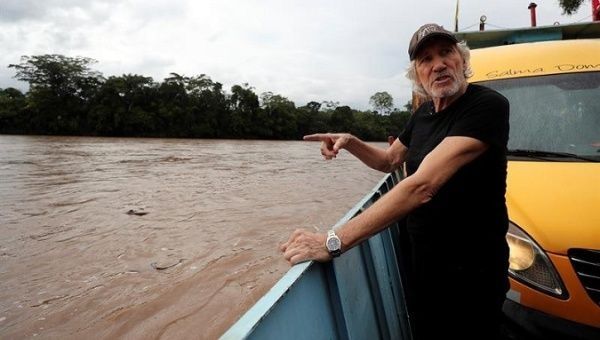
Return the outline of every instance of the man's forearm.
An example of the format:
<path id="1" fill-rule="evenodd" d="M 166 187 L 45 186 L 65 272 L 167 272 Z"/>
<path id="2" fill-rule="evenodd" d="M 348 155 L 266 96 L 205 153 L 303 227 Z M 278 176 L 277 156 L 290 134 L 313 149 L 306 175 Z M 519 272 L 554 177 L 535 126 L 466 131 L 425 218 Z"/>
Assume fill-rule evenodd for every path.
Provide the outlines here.
<path id="1" fill-rule="evenodd" d="M 393 170 L 392 165 L 388 159 L 386 151 L 380 148 L 375 147 L 366 143 L 353 135 L 345 148 L 345 149 L 364 163 L 371 168 L 384 172 L 389 172 Z"/>
<path id="2" fill-rule="evenodd" d="M 427 182 L 423 182 L 422 179 L 409 177 L 401 182 L 367 209 L 360 214 L 349 221 L 342 227 L 337 232 L 342 242 L 342 251 L 346 251 L 361 242 L 382 230 L 392 223 L 405 216 L 411 211 L 426 202 L 431 198 L 430 188 Z"/>

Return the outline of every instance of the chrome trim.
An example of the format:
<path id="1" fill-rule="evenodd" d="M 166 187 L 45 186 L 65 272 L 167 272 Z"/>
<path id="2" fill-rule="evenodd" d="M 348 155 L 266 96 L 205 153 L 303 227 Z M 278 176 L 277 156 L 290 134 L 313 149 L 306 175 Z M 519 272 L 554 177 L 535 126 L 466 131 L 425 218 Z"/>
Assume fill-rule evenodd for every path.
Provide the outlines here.
<path id="1" fill-rule="evenodd" d="M 584 273 L 577 271 L 576 272 L 577 274 L 584 277 L 589 278 L 596 279 L 600 279 L 600 276 L 596 276 Z"/>
<path id="2" fill-rule="evenodd" d="M 568 254 L 572 266 L 580 282 L 584 288 L 589 298 L 597 304 L 600 305 L 600 276 L 598 276 L 600 265 L 600 251 L 591 249 L 569 249 Z"/>
<path id="3" fill-rule="evenodd" d="M 583 286 L 588 290 L 594 291 L 600 293 L 600 289 L 590 288 L 592 287 Z"/>
<path id="4" fill-rule="evenodd" d="M 572 257 L 570 257 L 572 261 L 574 261 L 580 263 L 591 265 L 595 266 L 600 267 L 600 263 L 596 263 L 583 260 L 578 258 Z"/>

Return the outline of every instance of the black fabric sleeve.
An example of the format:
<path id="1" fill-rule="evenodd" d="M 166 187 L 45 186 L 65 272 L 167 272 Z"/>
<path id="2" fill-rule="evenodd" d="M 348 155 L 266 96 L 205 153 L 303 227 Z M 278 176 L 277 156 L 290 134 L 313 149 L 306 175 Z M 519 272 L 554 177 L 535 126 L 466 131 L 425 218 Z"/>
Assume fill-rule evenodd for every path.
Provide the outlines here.
<path id="1" fill-rule="evenodd" d="M 509 103 L 507 99 L 497 92 L 490 89 L 485 89 L 478 94 L 468 105 L 453 124 L 449 131 L 448 136 L 462 136 L 475 138 L 495 148 L 505 149 L 508 141 L 509 125 Z"/>
<path id="2" fill-rule="evenodd" d="M 426 104 L 427 105 L 432 105 L 428 103 L 430 102 L 423 104 L 417 108 L 417 109 L 409 118 L 403 130 L 398 136 L 398 138 L 403 145 L 407 147 L 409 147 L 410 146 L 411 138 L 412 133 L 415 122 L 415 117 L 422 111 Z"/>
<path id="3" fill-rule="evenodd" d="M 403 130 L 398 136 L 398 138 L 403 145 L 407 147 L 411 146 L 410 145 L 410 139 L 412 132 L 412 128 L 414 124 L 414 115 L 413 113 L 410 117 Z"/>

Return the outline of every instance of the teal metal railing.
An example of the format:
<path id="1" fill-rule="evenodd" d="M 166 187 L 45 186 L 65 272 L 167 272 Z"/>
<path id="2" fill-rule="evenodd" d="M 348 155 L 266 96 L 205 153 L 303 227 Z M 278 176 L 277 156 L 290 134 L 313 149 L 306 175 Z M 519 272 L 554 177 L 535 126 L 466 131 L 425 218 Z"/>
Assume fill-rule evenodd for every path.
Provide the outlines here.
<path id="1" fill-rule="evenodd" d="M 329 263 L 306 262 L 294 266 L 249 310 L 227 331 L 221 336 L 222 340 L 239 339 L 412 339 L 404 291 L 405 277 L 399 257 L 401 233 L 400 224 L 396 223 Z M 336 228 L 363 211 L 394 186 L 401 178 L 400 172 L 396 172 L 386 176 L 356 205 L 333 227 Z"/>

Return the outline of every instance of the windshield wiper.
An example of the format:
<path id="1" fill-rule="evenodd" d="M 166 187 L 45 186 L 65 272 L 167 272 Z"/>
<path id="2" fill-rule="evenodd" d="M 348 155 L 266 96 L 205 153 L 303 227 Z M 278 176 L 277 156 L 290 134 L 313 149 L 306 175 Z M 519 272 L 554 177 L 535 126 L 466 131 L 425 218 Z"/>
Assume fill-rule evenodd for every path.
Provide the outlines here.
<path id="1" fill-rule="evenodd" d="M 509 149 L 507 152 L 508 155 L 520 157 L 527 157 L 540 159 L 553 158 L 568 158 L 582 160 L 592 162 L 597 162 L 599 161 L 592 158 L 570 153 L 558 152 L 540 150 L 518 149 Z"/>

